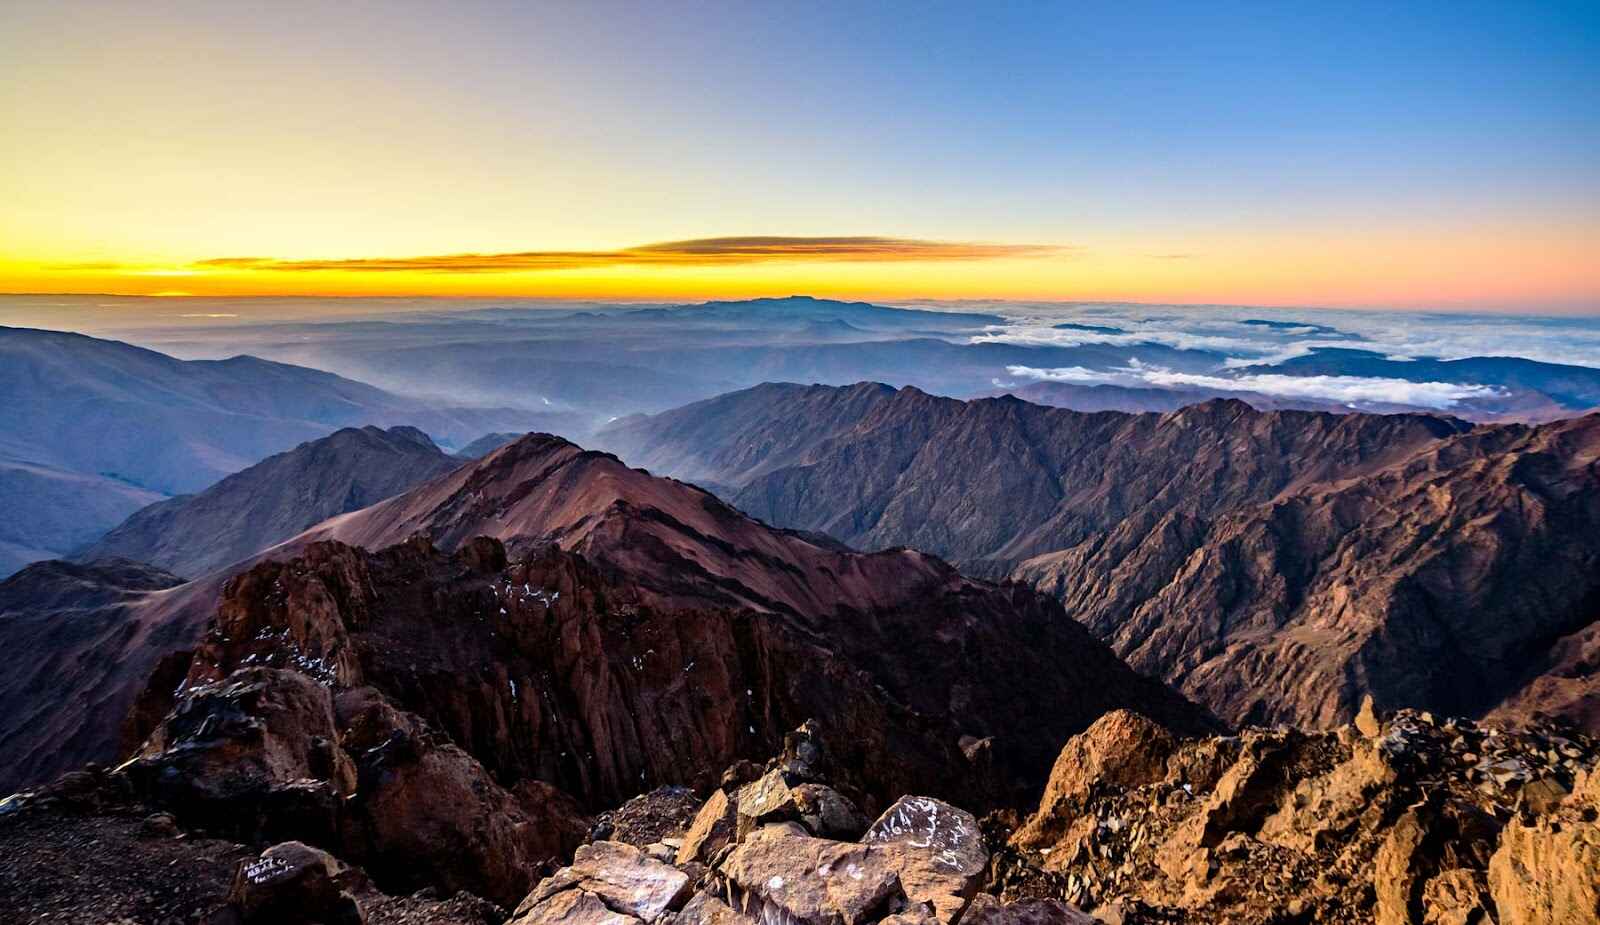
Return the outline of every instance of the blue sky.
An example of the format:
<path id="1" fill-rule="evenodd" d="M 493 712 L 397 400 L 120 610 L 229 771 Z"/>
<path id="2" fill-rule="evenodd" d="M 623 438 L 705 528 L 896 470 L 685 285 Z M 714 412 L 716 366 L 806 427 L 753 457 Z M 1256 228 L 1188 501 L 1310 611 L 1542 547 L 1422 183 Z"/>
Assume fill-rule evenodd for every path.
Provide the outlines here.
<path id="1" fill-rule="evenodd" d="M 0 21 L 0 86 L 16 130 L 4 138 L 0 251 L 18 256 L 0 289 L 50 291 L 61 267 L 119 266 L 60 291 L 158 291 L 131 281 L 217 257 L 360 258 L 552 249 L 609 249 L 726 235 L 877 235 L 923 240 L 1045 244 L 1061 249 L 1053 262 L 933 267 L 928 273 L 819 271 L 786 288 L 868 296 L 1117 298 L 1594 311 L 1600 282 L 1584 265 L 1600 230 L 1600 3 L 1313 4 L 463 3 L 65 3 L 11 4 Z M 444 293 L 612 296 L 754 294 L 784 274 L 655 270 L 462 281 L 409 278 L 372 294 Z M 367 292 L 375 281 L 211 273 L 209 294 Z M 1175 254 L 1194 261 L 1182 267 L 1140 262 Z"/>

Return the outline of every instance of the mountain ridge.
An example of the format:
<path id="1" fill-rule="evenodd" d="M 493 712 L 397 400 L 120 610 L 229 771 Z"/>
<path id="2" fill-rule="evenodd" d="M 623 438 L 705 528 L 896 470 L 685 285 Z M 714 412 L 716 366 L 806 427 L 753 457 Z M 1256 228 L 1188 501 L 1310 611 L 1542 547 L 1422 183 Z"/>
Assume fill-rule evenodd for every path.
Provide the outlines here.
<path id="1" fill-rule="evenodd" d="M 180 574 L 198 576 L 226 566 L 291 537 L 327 518 L 375 503 L 458 466 L 461 461 L 441 451 L 424 432 L 405 425 L 384 430 L 370 425 L 360 428 L 344 428 L 271 457 L 227 477 L 198 494 L 177 497 L 141 510 L 76 555 L 83 560 L 116 556 L 153 564 Z"/>

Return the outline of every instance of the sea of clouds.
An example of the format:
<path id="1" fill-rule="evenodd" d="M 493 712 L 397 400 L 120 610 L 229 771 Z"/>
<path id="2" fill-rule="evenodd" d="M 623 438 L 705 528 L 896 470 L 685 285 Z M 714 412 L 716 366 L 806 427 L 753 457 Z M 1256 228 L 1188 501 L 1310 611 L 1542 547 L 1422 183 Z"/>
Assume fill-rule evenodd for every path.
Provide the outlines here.
<path id="1" fill-rule="evenodd" d="M 1278 308 L 1097 303 L 940 302 L 937 307 L 987 311 L 1007 319 L 972 336 L 971 341 L 1065 347 L 1084 345 L 1127 346 L 1130 354 L 1127 364 L 1103 368 L 1074 367 L 1047 369 L 1013 365 L 1006 371 L 1013 379 L 1155 387 L 1250 391 L 1286 397 L 1323 399 L 1351 403 L 1388 403 L 1446 409 L 1464 400 L 1494 396 L 1492 386 L 1373 377 L 1277 374 L 1264 369 L 1327 347 L 1372 351 L 1399 362 L 1421 358 L 1511 357 L 1600 368 L 1600 317 L 1564 317 Z M 1151 345 L 1216 354 L 1216 368 L 1208 372 L 1178 371 L 1138 359 L 1137 348 Z"/>

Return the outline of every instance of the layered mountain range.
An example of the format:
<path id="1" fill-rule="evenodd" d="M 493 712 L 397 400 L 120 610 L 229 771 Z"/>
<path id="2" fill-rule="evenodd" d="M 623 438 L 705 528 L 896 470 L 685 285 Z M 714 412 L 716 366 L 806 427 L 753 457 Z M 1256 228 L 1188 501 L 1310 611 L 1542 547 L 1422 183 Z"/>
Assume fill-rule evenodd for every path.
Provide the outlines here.
<path id="1" fill-rule="evenodd" d="M 34 560 L 69 555 L 138 510 L 165 497 L 204 490 L 221 478 L 274 454 L 350 425 L 411 425 L 458 446 L 491 431 L 563 427 L 572 419 L 541 411 L 461 406 L 459 402 L 415 400 L 318 370 L 244 356 L 190 362 L 124 343 L 69 333 L 18 328 L 0 328 L 0 491 L 10 517 L 0 518 L 0 576 Z"/>
<path id="2" fill-rule="evenodd" d="M 803 925 L 1250 922 L 1600 921 L 1596 741 L 1550 719 L 1594 727 L 1600 708 L 1594 665 L 1600 631 L 1600 415 L 1542 425 L 1477 425 L 1437 415 L 1329 414 L 1214 400 L 1159 414 L 1083 413 L 1000 397 L 963 402 L 869 383 L 846 387 L 768 385 L 606 428 L 599 438 L 671 479 L 549 434 L 494 434 L 454 456 L 411 427 L 343 429 L 259 462 L 203 491 L 142 509 L 75 562 L 38 562 L 0 583 L 0 643 L 15 659 L 0 681 L 0 792 L 0 843 L 19 859 L 0 867 L 0 917 L 263 923 Z"/>
<path id="3" fill-rule="evenodd" d="M 182 575 L 201 576 L 279 543 L 332 516 L 371 505 L 457 467 L 463 461 L 442 451 L 420 430 L 402 425 L 385 430 L 369 426 L 345 429 L 274 456 L 227 477 L 198 494 L 177 497 L 145 507 L 77 554 L 79 559 L 124 558 L 152 564 Z"/>
<path id="4" fill-rule="evenodd" d="M 1290 721 L 1324 726 L 1350 717 L 1365 692 L 1384 702 L 1479 716 L 1491 710 L 1550 710 L 1587 723 L 1595 722 L 1591 635 L 1600 610 L 1599 416 L 1540 425 L 1476 425 L 1437 416 L 1261 412 L 1240 401 L 1214 401 L 1163 414 L 1078 413 L 1004 398 L 963 402 L 871 383 L 847 388 L 767 385 L 656 416 L 619 421 L 596 438 L 634 463 L 707 484 L 752 515 L 781 526 L 823 531 L 864 550 L 908 544 L 933 551 L 980 575 L 1013 575 L 1061 597 L 1068 610 L 1142 670 L 1165 678 L 1231 721 Z"/>
<path id="5" fill-rule="evenodd" d="M 1047 597 L 1018 586 L 995 586 L 963 577 L 943 562 L 910 549 L 858 554 L 828 539 L 766 527 L 693 486 L 652 476 L 549 435 L 532 435 L 385 501 L 327 521 L 243 562 L 175 588 L 122 594 L 95 608 L 57 599 L 37 566 L 0 585 L 12 607 L 0 616 L 5 646 L 41 655 L 0 688 L 8 776 L 0 790 L 92 759 L 110 760 L 145 736 L 172 699 L 212 618 L 255 620 L 247 630 L 221 630 L 221 637 L 329 666 L 396 658 L 390 694 L 466 740 L 498 728 L 488 765 L 515 777 L 535 770 L 586 796 L 617 796 L 638 775 L 679 779 L 771 746 L 783 729 L 816 714 L 852 730 L 857 754 L 888 736 L 919 744 L 933 759 L 874 768 L 874 779 L 912 772 L 929 788 L 971 786 L 968 796 L 991 800 L 1049 761 L 1027 729 L 1042 726 L 1068 735 L 1110 707 L 1132 703 L 1190 729 L 1206 725 L 1205 712 L 1131 671 Z M 511 734 L 518 715 L 538 729 L 534 690 L 568 703 L 570 740 Z M 965 742 L 985 770 L 940 779 Z M 239 650 L 230 664 L 277 664 L 263 652 Z M 559 742 L 582 747 L 583 761 L 556 762 Z M 364 657 L 358 643 L 371 627 L 384 630 Z"/>

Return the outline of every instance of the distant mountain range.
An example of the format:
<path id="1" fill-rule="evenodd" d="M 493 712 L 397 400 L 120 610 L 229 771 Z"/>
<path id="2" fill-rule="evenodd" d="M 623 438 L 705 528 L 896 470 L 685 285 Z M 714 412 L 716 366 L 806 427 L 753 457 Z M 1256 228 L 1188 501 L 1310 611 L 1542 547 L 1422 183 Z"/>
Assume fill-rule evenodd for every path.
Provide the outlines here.
<path id="1" fill-rule="evenodd" d="M 293 536 L 327 518 L 373 504 L 459 466 L 462 460 L 444 453 L 423 432 L 403 425 L 385 430 L 372 426 L 344 429 L 272 457 L 225 478 L 199 494 L 176 497 L 145 508 L 77 554 L 80 559 L 122 558 L 149 563 L 184 576 L 197 576 L 219 569 Z"/>
<path id="2" fill-rule="evenodd" d="M 1175 321 L 1155 332 L 1072 320 L 1043 326 L 988 312 L 927 310 L 799 297 L 677 306 L 571 312 L 513 308 L 371 320 L 224 327 L 213 333 L 160 334 L 152 342 L 192 356 L 216 351 L 207 343 L 335 372 L 423 401 L 516 407 L 571 416 L 545 428 L 580 439 L 612 418 L 661 411 L 773 380 L 840 385 L 872 380 L 965 399 L 1009 391 L 1034 401 L 1087 410 L 1161 410 L 1218 397 L 1246 399 L 1264 410 L 1284 408 L 1343 411 L 1442 411 L 1471 420 L 1551 420 L 1600 407 L 1593 369 L 1527 360 L 1486 357 L 1450 361 L 1389 359 L 1357 335 L 1314 322 L 1246 318 L 1217 335 L 1187 336 Z M 1315 339 L 1305 355 L 1271 365 L 1252 365 L 1254 356 Z M 1056 382 L 1081 388 L 1044 387 L 1032 381 L 1053 376 L 1078 377 Z M 1448 385 L 1449 398 L 1423 397 Z M 1240 353 L 1240 342 L 1257 349 Z"/>
<path id="3" fill-rule="evenodd" d="M 977 574 L 1018 577 L 1062 597 L 1069 610 L 1143 670 L 1160 675 L 1231 721 L 1337 722 L 1352 715 L 1361 697 L 1461 714 L 1546 709 L 1592 725 L 1600 720 L 1600 691 L 1585 668 L 1600 608 L 1600 414 L 1543 425 L 1478 425 L 1436 416 L 1259 411 L 1240 401 L 1213 401 L 1164 414 L 1081 413 L 1004 398 L 962 402 L 874 383 L 843 388 L 767 385 L 654 416 L 618 421 L 595 438 L 634 464 L 713 487 L 744 511 L 776 525 L 824 532 L 861 549 L 912 546 L 941 554 Z"/>
<path id="4" fill-rule="evenodd" d="M 571 418 L 529 411 L 449 406 L 402 397 L 325 372 L 242 356 L 220 361 L 185 361 L 127 344 L 60 332 L 0 327 L 0 483 L 0 497 L 19 499 L 0 534 L 0 575 L 40 557 L 65 555 L 95 538 L 139 508 L 167 496 L 197 491 L 268 456 L 346 426 L 412 424 L 443 440 L 465 443 L 487 432 L 561 426 Z"/>

